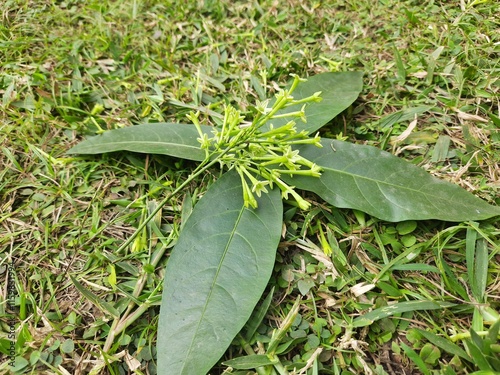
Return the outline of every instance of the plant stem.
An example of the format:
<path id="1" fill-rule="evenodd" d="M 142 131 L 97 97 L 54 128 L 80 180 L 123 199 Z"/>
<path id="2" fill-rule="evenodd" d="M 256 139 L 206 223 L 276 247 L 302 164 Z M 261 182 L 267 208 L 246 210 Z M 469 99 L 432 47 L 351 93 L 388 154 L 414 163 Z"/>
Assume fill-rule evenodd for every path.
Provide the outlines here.
<path id="1" fill-rule="evenodd" d="M 289 373 L 286 369 L 281 363 L 276 355 L 272 354 L 274 355 L 268 355 L 268 357 L 272 360 L 277 362 L 273 364 L 274 368 L 277 370 L 280 375 L 289 375 Z"/>
<path id="2" fill-rule="evenodd" d="M 125 312 L 121 318 L 115 318 L 103 348 L 105 352 L 110 349 L 114 341 L 115 337 L 119 334 L 145 312 L 149 308 L 149 304 L 147 301 L 140 305 L 138 309 L 132 314 L 132 310 L 136 304 L 132 298 Z M 143 269 L 134 289 L 132 296 L 137 299 L 141 293 L 147 280 L 148 273 Z M 153 254 L 153 257 L 150 262 L 151 266 L 156 267 L 166 250 L 167 246 L 165 244 L 162 249 Z"/>
<path id="3" fill-rule="evenodd" d="M 470 332 L 464 332 L 462 333 L 456 334 L 449 337 L 452 342 L 455 342 L 461 340 L 470 339 L 471 337 L 471 336 Z M 479 336 L 485 336 L 490 332 L 488 331 L 478 331 L 475 333 Z"/>
<path id="4" fill-rule="evenodd" d="M 207 170 L 211 167 L 218 162 L 219 158 L 216 158 L 205 164 L 210 159 L 208 158 L 198 166 L 196 170 L 180 185 L 172 192 L 158 204 L 158 205 L 146 218 L 138 227 L 134 233 L 116 250 L 118 253 L 122 251 L 129 246 L 132 242 L 137 236 L 166 204 L 167 204 L 171 197 L 181 191 L 191 182 L 199 175 Z M 229 149 L 225 149 L 219 156 L 221 156 L 229 151 Z"/>
<path id="5" fill-rule="evenodd" d="M 103 352 L 107 352 L 111 347 L 117 335 L 118 335 L 131 324 L 141 316 L 144 312 L 148 310 L 151 305 L 149 302 L 146 301 L 138 307 L 130 316 L 125 316 L 120 319 L 115 319 L 110 330 L 109 334 L 103 347 Z"/>
<path id="6" fill-rule="evenodd" d="M 255 355 L 255 353 L 253 349 L 248 342 L 244 339 L 243 335 L 239 334 L 238 335 L 238 339 L 243 349 L 246 353 L 248 355 Z M 268 373 L 266 367 L 257 367 L 255 369 L 258 375 L 267 375 Z"/>

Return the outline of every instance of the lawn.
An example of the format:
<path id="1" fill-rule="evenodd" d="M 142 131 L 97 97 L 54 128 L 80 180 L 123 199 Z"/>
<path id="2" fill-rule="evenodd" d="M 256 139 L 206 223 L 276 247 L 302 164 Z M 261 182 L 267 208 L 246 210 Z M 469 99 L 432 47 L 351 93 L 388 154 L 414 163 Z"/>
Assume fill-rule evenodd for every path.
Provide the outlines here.
<path id="1" fill-rule="evenodd" d="M 157 374 L 157 333 L 165 265 L 193 208 L 220 176 L 217 168 L 201 175 L 168 200 L 161 212 L 128 246 L 122 246 L 162 201 L 186 181 L 198 163 L 167 156 L 125 152 L 86 156 L 66 153 L 86 137 L 137 124 L 186 121 L 194 110 L 203 125 L 218 125 L 228 104 L 252 119 L 255 103 L 272 96 L 289 83 L 293 74 L 305 78 L 327 72 L 363 72 L 363 90 L 355 103 L 321 129 L 320 136 L 380 148 L 461 187 L 492 205 L 500 205 L 500 4 L 492 0 L 439 1 L 351 0 L 326 1 L 180 2 L 120 0 L 114 1 L 80 1 L 4 0 L 0 6 L 0 264 L 0 374 Z M 249 340 L 235 340 L 209 374 L 500 374 L 500 223 L 497 217 L 481 221 L 445 222 L 435 220 L 388 222 L 356 210 L 335 208 L 312 193 L 302 194 L 311 206 L 301 211 L 294 202 L 285 201 L 282 234 L 273 273 L 251 322 L 259 322 Z M 266 353 L 275 331 L 282 335 L 275 351 L 278 365 L 242 368 L 237 358 Z M 359 324 L 359 318 L 387 305 L 399 306 L 394 313 L 377 315 L 370 324 Z"/>

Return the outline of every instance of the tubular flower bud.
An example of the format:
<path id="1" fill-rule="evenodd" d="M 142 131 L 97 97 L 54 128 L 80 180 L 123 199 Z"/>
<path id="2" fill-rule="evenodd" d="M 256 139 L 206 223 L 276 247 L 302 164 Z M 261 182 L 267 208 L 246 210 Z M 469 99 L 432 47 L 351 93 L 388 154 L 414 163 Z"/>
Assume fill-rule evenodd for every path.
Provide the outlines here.
<path id="1" fill-rule="evenodd" d="M 260 197 L 263 192 L 268 193 L 267 185 L 272 189 L 275 183 L 280 189 L 283 197 L 287 199 L 290 194 L 301 209 L 308 209 L 311 205 L 297 193 L 292 186 L 288 185 L 280 179 L 280 175 L 320 177 L 322 168 L 300 155 L 300 150 L 291 148 L 295 145 L 311 144 L 322 147 L 318 133 L 314 138 L 309 138 L 307 130 L 297 131 L 295 120 L 299 119 L 305 123 L 307 118 L 305 113 L 308 103 L 321 101 L 320 92 L 316 92 L 308 97 L 295 100 L 292 95 L 299 83 L 304 81 L 295 75 L 289 89 L 281 90 L 275 95 L 276 98 L 271 105 L 269 100 L 257 101 L 255 108 L 257 113 L 252 122 L 245 121 L 240 111 L 230 105 L 226 105 L 221 127 L 214 128 L 212 137 L 202 131 L 198 120 L 199 114 L 191 112 L 188 117 L 197 128 L 199 135 L 198 141 L 207 154 L 207 159 L 218 160 L 222 167 L 229 169 L 236 169 L 241 179 L 245 207 L 256 208 L 258 203 L 253 194 Z M 282 118 L 292 119 L 282 126 L 273 127 L 272 120 Z M 284 112 L 283 109 L 300 105 L 300 110 Z M 259 130 L 266 124 L 265 131 Z"/>

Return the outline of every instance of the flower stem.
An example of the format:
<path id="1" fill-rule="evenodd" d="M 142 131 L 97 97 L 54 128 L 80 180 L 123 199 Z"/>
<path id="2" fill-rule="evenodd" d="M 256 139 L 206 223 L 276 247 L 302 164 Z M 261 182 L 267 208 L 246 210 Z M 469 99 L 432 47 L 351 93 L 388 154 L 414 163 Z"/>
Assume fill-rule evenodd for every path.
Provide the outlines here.
<path id="1" fill-rule="evenodd" d="M 210 161 L 210 156 L 205 159 L 191 174 L 187 179 L 165 198 L 161 201 L 155 209 L 146 218 L 139 226 L 135 231 L 117 250 L 118 253 L 128 247 L 133 241 L 142 231 L 148 224 L 168 202 L 171 198 L 173 196 L 181 191 L 198 176 L 207 170 L 215 164 L 218 163 L 221 157 L 231 150 L 231 147 L 228 147 L 215 158 Z"/>

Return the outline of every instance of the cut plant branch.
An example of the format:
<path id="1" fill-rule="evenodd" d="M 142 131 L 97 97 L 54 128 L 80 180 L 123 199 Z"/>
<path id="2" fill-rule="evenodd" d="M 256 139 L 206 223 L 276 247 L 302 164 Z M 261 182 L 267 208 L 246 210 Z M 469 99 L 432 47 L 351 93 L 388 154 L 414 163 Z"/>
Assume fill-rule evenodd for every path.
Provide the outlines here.
<path id="1" fill-rule="evenodd" d="M 149 152 L 200 161 L 200 165 L 146 217 L 132 236 L 119 247 L 118 252 L 126 249 L 171 198 L 179 193 L 200 175 L 218 165 L 223 175 L 213 183 L 196 205 L 185 223 L 168 261 L 164 281 L 158 333 L 158 375 L 205 375 L 219 359 L 249 319 L 270 278 L 282 229 L 283 198 L 306 211 L 311 204 L 298 190 L 312 191 L 334 206 L 359 210 L 387 221 L 434 219 L 459 222 L 486 219 L 500 215 L 500 208 L 489 204 L 454 184 L 437 179 L 416 166 L 378 149 L 311 135 L 352 104 L 362 89 L 362 73 L 322 73 L 305 81 L 293 76 L 291 87 L 279 91 L 275 98 L 256 103 L 254 119 L 245 122 L 245 115 L 232 106 L 225 107 L 221 125 L 213 128 L 200 123 L 197 113 L 191 112 L 188 117 L 192 124 L 148 124 L 110 131 L 82 142 L 68 152 L 88 154 L 116 151 Z M 354 326 L 361 327 L 400 312 L 448 308 L 454 304 L 437 301 L 407 301 L 371 311 L 354 319 Z M 266 357 L 252 356 L 251 360 L 284 374 L 288 371 L 276 357 L 276 348 L 288 330 L 284 328 L 276 331 L 268 345 Z M 149 307 L 150 301 L 140 305 L 135 311 L 132 301 L 122 318 L 115 319 L 106 349 L 110 348 L 115 336 Z M 144 285 L 143 280 L 136 285 L 140 290 Z M 470 260 L 473 254 L 470 240 Z"/>

